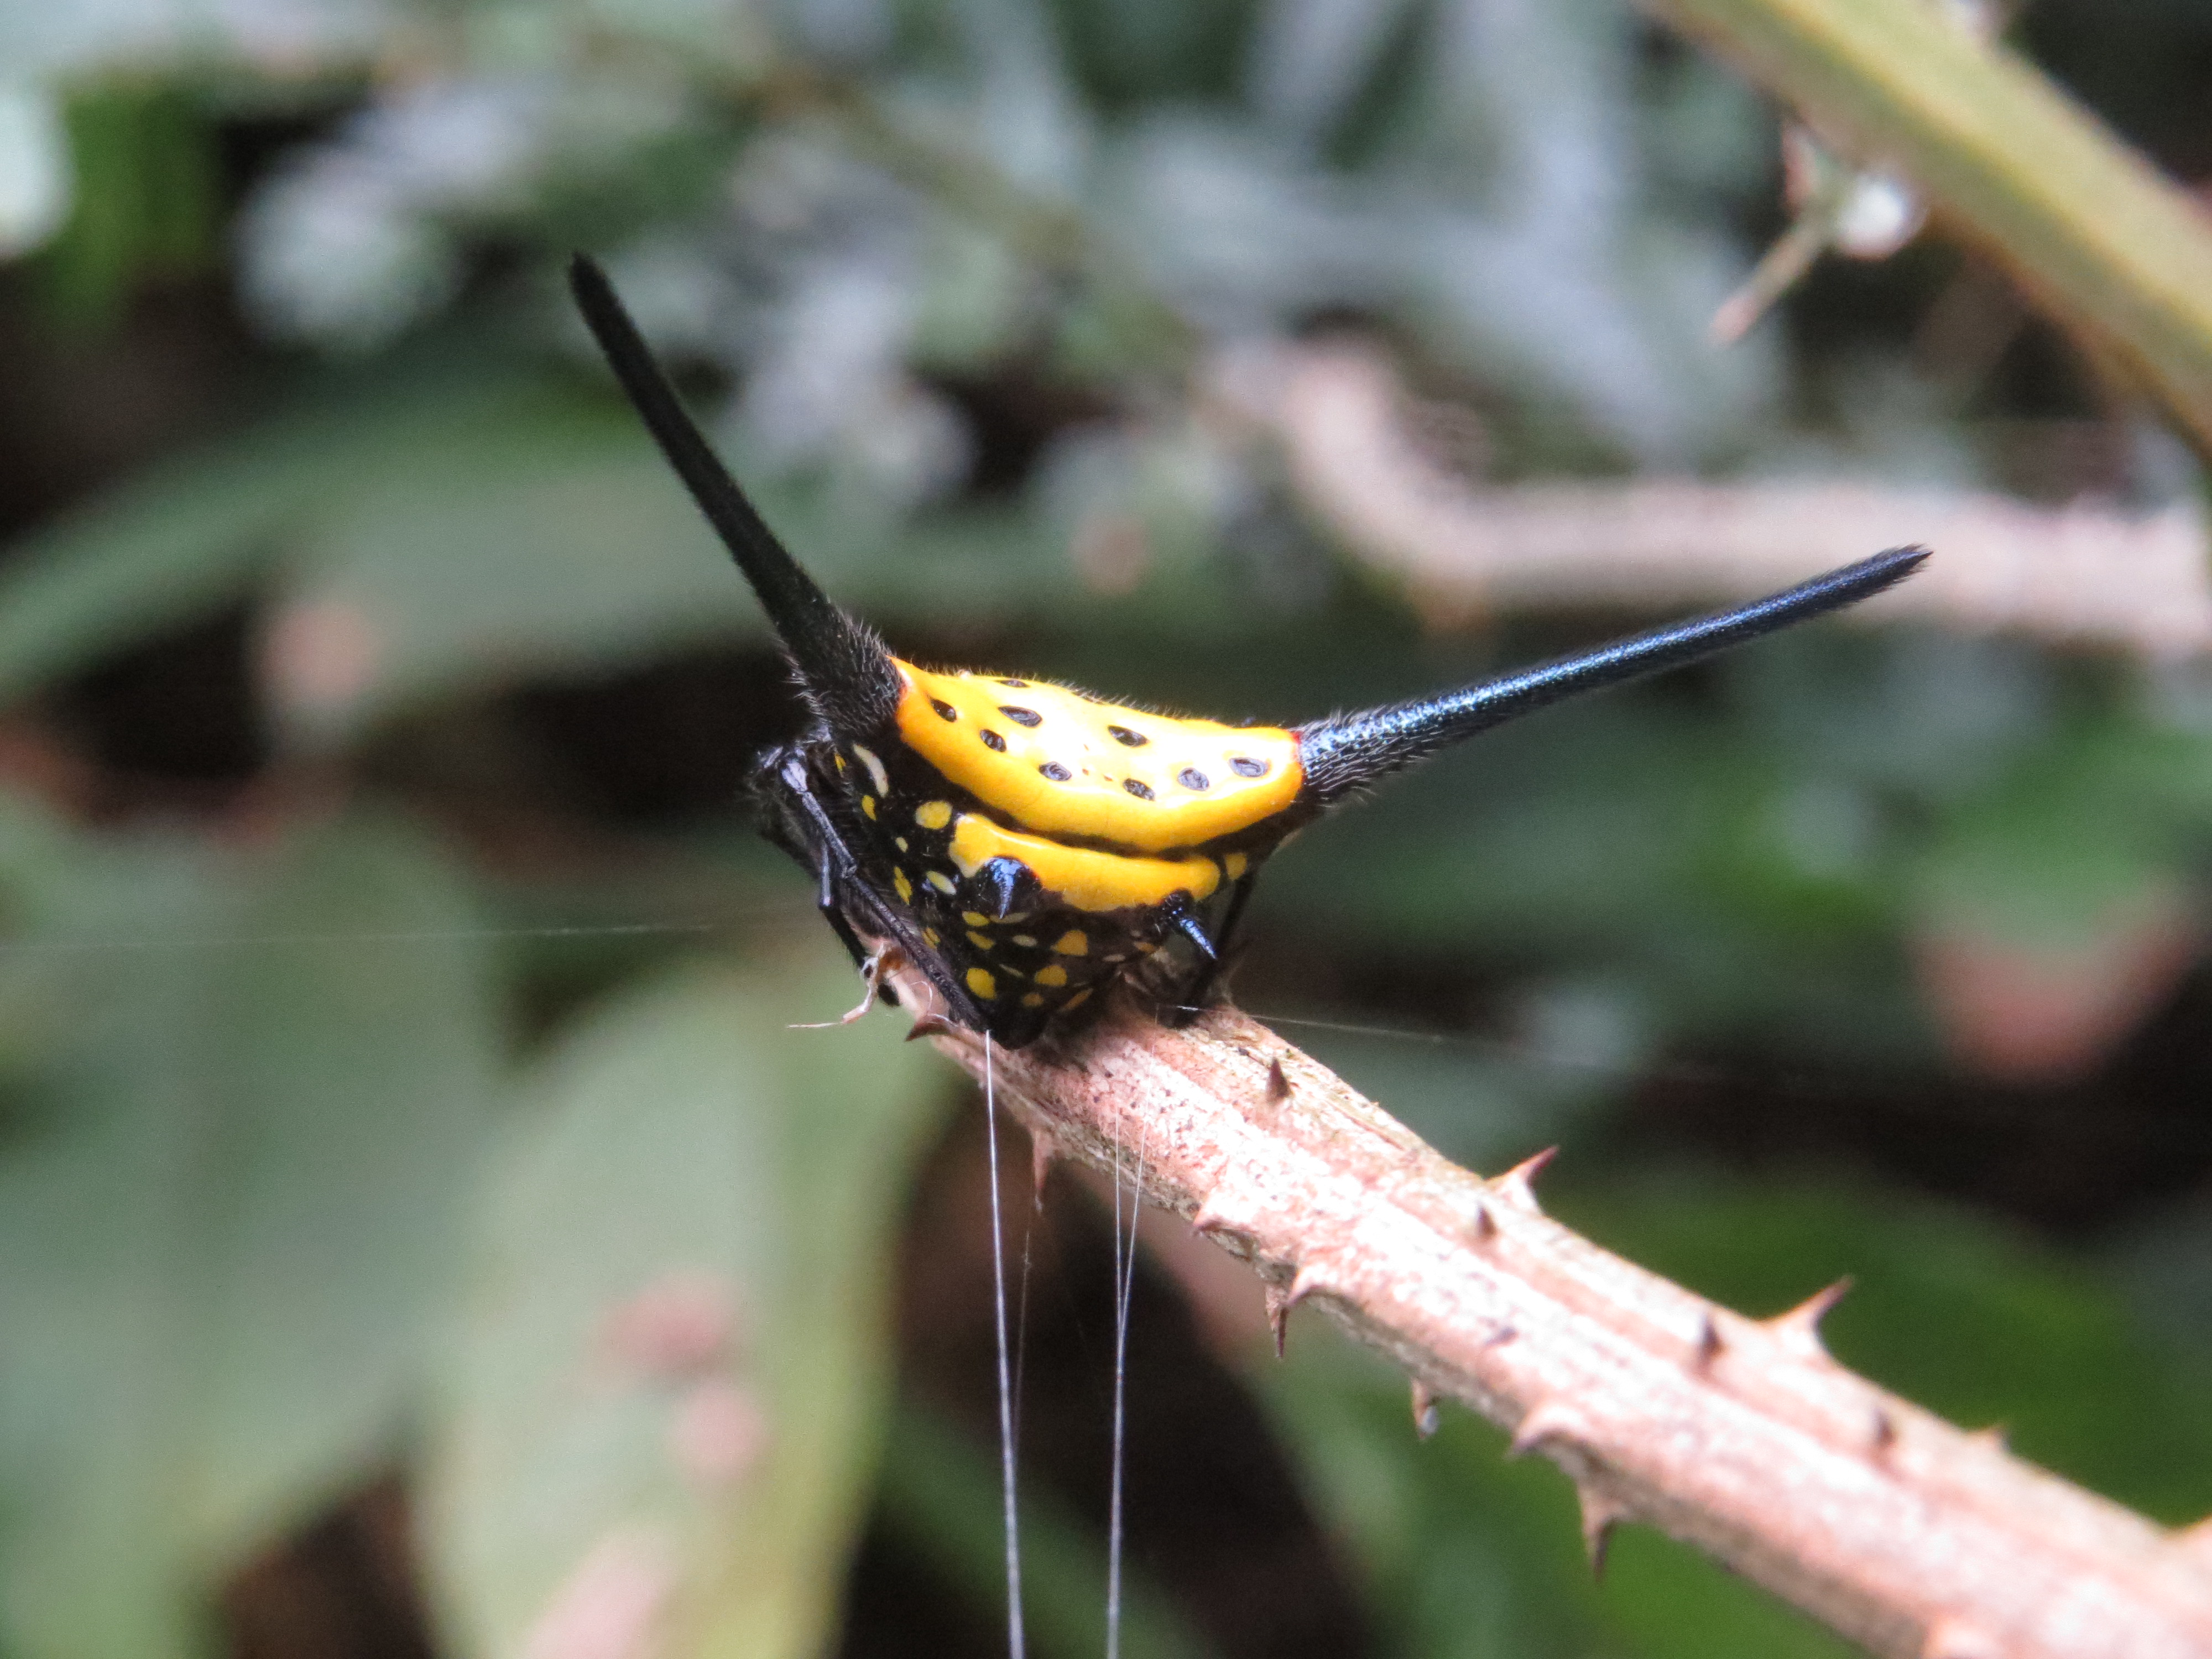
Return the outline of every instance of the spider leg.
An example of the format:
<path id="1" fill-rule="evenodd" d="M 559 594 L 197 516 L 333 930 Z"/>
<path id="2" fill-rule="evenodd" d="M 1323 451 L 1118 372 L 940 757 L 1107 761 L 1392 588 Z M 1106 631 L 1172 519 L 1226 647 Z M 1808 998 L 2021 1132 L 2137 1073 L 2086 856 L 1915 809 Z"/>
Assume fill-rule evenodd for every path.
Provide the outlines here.
<path id="1" fill-rule="evenodd" d="M 1194 945 L 1200 959 L 1180 990 L 1167 1023 L 1173 1029 L 1189 1024 L 1207 1005 L 1257 876 L 1255 870 L 1237 879 L 1219 927 L 1208 937 L 1202 919 L 1194 909 L 1185 906 L 1173 918 L 1174 925 Z"/>
<path id="2" fill-rule="evenodd" d="M 779 776 L 790 798 L 798 802 L 811 823 L 818 879 L 817 906 L 822 915 L 848 951 L 855 968 L 866 974 L 870 971 L 871 954 L 863 945 L 849 920 L 837 890 L 840 878 L 850 877 L 858 866 L 838 830 L 814 794 L 803 759 L 795 754 L 782 765 Z M 888 983 L 873 982 L 874 994 L 889 1006 L 899 1006 L 898 994 Z"/>
<path id="3" fill-rule="evenodd" d="M 818 910 L 848 951 L 856 968 L 866 972 L 870 957 L 846 916 L 836 892 L 836 872 L 826 848 L 819 862 Z M 886 986 L 880 993 L 894 1003 L 896 999 Z"/>

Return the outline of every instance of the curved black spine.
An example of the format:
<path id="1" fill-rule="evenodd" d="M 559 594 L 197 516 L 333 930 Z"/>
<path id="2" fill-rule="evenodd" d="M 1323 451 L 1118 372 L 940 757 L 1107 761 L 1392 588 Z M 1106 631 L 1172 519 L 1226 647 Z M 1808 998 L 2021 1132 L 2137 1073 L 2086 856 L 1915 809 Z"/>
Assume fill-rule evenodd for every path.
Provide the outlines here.
<path id="1" fill-rule="evenodd" d="M 1867 599 L 1910 575 L 1929 555 L 1924 548 L 1902 547 L 1881 553 L 1735 610 L 1649 632 L 1451 692 L 1319 720 L 1298 728 L 1305 781 L 1299 799 L 1316 807 L 1468 737 L 1575 696 L 1694 662 L 1732 647 Z"/>
<path id="2" fill-rule="evenodd" d="M 893 717 L 902 685 L 881 640 L 830 600 L 775 536 L 689 416 L 601 268 L 580 253 L 571 260 L 568 280 L 577 305 L 618 380 L 652 434 L 751 586 L 818 708 L 833 729 L 861 733 L 876 731 Z"/>

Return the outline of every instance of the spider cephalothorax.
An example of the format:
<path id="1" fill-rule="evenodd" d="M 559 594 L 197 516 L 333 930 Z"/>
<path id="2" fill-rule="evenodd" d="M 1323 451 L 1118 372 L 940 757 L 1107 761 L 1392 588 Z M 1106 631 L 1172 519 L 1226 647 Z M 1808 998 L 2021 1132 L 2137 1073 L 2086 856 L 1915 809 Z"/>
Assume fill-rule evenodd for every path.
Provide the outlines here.
<path id="1" fill-rule="evenodd" d="M 813 718 L 800 738 L 765 753 L 755 773 L 767 834 L 815 875 L 822 911 L 860 963 L 864 939 L 891 943 L 932 981 L 951 1019 L 1017 1048 L 1086 1006 L 1133 965 L 1171 946 L 1185 958 L 1169 1000 L 1185 1008 L 1204 1003 L 1249 895 L 1257 865 L 1290 834 L 1346 794 L 1464 738 L 1570 696 L 1680 665 L 1868 597 L 1905 576 L 1928 556 L 1914 547 L 1887 551 L 1735 611 L 1650 633 L 1461 690 L 1286 728 L 1232 726 L 1150 713 L 1029 678 L 925 669 L 894 657 L 873 632 L 832 604 L 770 532 L 684 411 L 601 271 L 580 258 L 570 273 L 580 307 L 633 403 L 759 596 L 789 656 Z"/>

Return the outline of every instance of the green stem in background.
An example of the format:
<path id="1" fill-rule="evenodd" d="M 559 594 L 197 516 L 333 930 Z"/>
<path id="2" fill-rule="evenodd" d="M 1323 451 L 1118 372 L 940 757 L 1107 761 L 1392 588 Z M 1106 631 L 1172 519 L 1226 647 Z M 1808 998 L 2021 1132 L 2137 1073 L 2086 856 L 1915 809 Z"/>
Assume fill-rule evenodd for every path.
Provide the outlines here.
<path id="1" fill-rule="evenodd" d="M 2212 456 L 2212 217 L 2181 188 L 2165 178 L 2017 54 L 1979 42 L 1925 0 L 1644 0 L 1650 9 L 1722 53 L 1803 113 L 1826 140 L 1862 163 L 1894 167 L 1917 182 L 1947 224 L 1999 262 L 2046 313 L 2122 363 L 2154 392 L 2204 455 Z"/>

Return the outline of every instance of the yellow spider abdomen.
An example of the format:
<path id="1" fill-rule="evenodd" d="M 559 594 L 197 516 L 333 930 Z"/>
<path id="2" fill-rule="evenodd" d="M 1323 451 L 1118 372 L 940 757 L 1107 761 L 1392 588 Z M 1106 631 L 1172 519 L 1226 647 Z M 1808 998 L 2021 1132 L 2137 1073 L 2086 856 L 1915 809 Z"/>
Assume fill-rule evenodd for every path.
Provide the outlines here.
<path id="1" fill-rule="evenodd" d="M 965 673 L 936 673 L 896 660 L 905 684 L 896 714 L 904 742 L 944 775 L 1018 824 L 1040 834 L 1089 836 L 1147 854 L 1197 846 L 1258 824 L 1294 804 L 1304 780 L 1295 732 L 1165 716 L 1090 699 L 1058 685 Z"/>

